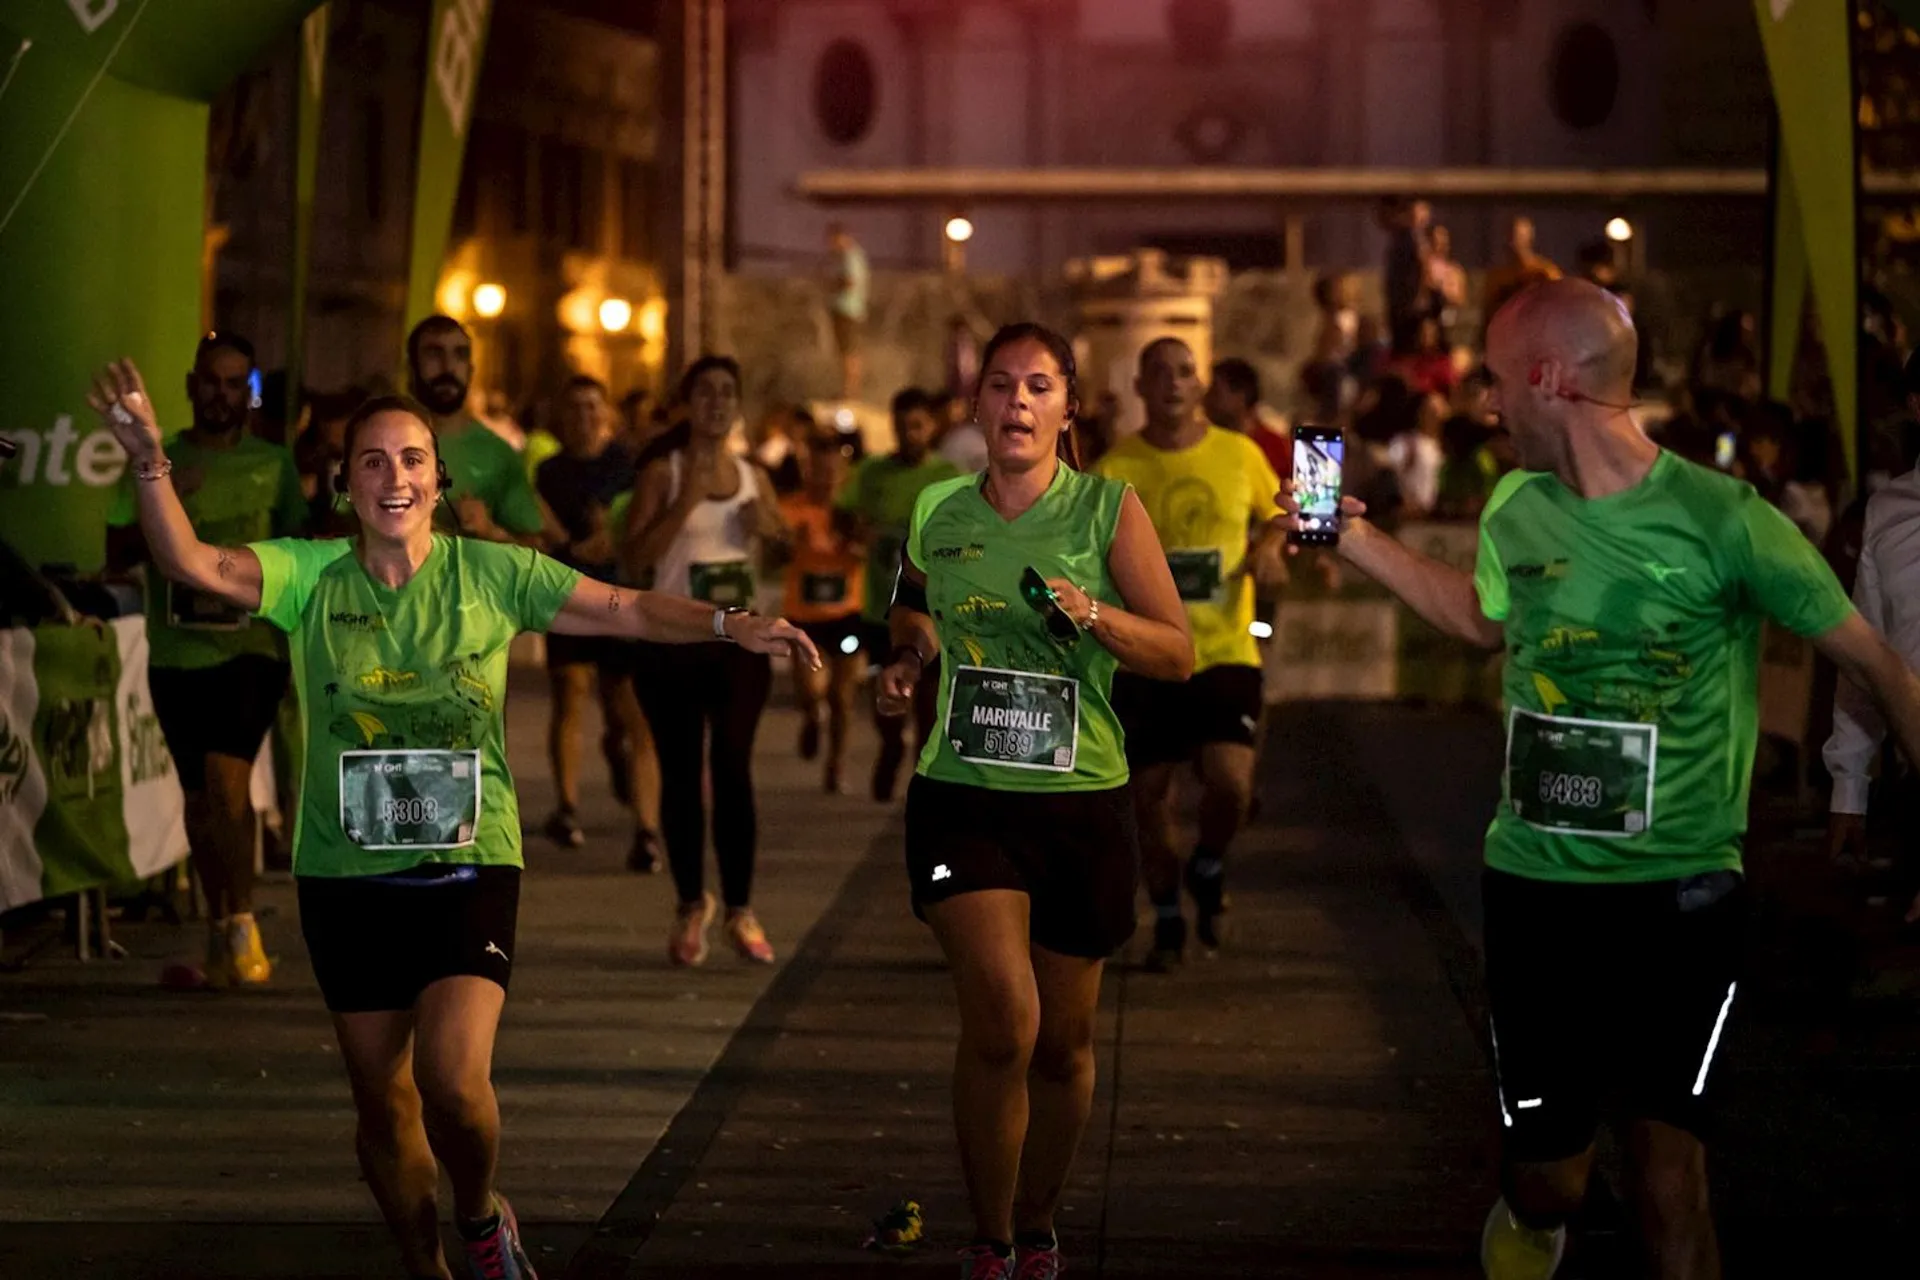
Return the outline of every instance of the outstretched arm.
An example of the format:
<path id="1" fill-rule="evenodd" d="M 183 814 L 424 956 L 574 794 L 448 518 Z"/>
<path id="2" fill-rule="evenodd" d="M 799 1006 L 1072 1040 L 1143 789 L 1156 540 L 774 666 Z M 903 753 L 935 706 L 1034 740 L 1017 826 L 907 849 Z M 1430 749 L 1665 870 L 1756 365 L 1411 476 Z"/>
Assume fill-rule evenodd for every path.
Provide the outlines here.
<path id="1" fill-rule="evenodd" d="M 200 541 L 172 484 L 157 422 L 141 376 L 130 359 L 110 364 L 96 379 L 87 401 L 100 414 L 109 431 L 128 453 L 141 527 L 153 562 L 168 579 L 210 594 L 251 613 L 261 605 L 262 575 L 258 559 L 250 549 L 222 547 Z"/>
<path id="2" fill-rule="evenodd" d="M 1351 497 L 1341 498 L 1342 523 L 1338 550 L 1340 556 L 1390 591 L 1427 622 L 1447 634 L 1483 649 L 1500 649 L 1505 643 L 1504 626 L 1485 615 L 1471 575 L 1415 551 L 1364 519 L 1366 505 Z M 1281 494 L 1282 515 L 1275 522 L 1285 533 L 1297 527 L 1297 504 L 1291 494 Z"/>
<path id="3" fill-rule="evenodd" d="M 620 587 L 583 577 L 548 628 L 551 634 L 601 636 L 666 643 L 694 643 L 719 639 L 714 630 L 716 609 L 708 604 L 682 597 Z M 755 653 L 790 653 L 809 668 L 818 669 L 821 660 L 809 636 L 783 618 L 767 618 L 745 613 L 722 615 L 724 637 Z"/>

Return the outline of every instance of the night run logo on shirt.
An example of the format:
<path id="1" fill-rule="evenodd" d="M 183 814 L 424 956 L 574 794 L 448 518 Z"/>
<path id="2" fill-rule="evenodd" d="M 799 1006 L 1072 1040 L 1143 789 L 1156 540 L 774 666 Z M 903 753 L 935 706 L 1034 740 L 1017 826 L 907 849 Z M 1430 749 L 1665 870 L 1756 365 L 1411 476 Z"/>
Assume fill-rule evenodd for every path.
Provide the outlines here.
<path id="1" fill-rule="evenodd" d="M 332 611 L 327 615 L 329 625 L 354 630 L 378 632 L 386 629 L 386 620 L 383 615 L 354 613 L 345 611 Z"/>
<path id="2" fill-rule="evenodd" d="M 930 557 L 935 560 L 974 562 L 984 558 L 985 550 L 984 545 L 975 543 L 964 547 L 955 546 L 935 548 L 931 550 Z"/>
<path id="3" fill-rule="evenodd" d="M 1510 576 L 1521 579 L 1562 579 L 1568 576 L 1571 563 L 1565 559 L 1558 559 L 1544 564 L 1516 564 L 1509 570 Z"/>
<path id="4" fill-rule="evenodd" d="M 1645 562 L 1642 566 L 1656 582 L 1663 585 L 1671 578 L 1685 574 L 1689 570 L 1684 566 L 1669 566 L 1653 562 Z"/>

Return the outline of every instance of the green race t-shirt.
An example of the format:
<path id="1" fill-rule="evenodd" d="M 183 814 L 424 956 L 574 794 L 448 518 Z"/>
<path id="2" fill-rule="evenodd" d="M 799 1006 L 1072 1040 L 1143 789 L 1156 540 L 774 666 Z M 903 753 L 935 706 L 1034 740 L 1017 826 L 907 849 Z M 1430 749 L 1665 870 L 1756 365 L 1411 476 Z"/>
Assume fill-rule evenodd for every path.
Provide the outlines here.
<path id="1" fill-rule="evenodd" d="M 1066 646 L 1049 635 L 1041 615 L 1026 603 L 1019 587 L 1029 565 L 1046 578 L 1064 577 L 1107 604 L 1122 604 L 1106 565 L 1127 486 L 1122 482 L 1078 472 L 1063 464 L 1045 494 L 1016 520 L 1006 521 L 983 499 L 980 477 L 960 477 L 932 486 L 920 496 L 912 515 L 908 554 L 926 576 L 928 603 L 942 644 L 938 719 L 917 767 L 923 776 L 996 790 L 1034 792 L 1090 791 L 1119 787 L 1129 779 L 1122 731 L 1109 701 L 1117 659 L 1089 634 Z"/>
<path id="2" fill-rule="evenodd" d="M 228 448 L 209 448 L 192 442 L 184 432 L 166 444 L 166 457 L 174 465 L 173 482 L 197 536 L 205 543 L 233 548 L 271 537 L 287 537 L 301 532 L 309 514 L 295 462 L 287 449 L 244 433 Z M 244 655 L 283 657 L 285 644 L 276 630 L 253 623 L 246 615 L 215 598 L 171 582 L 149 568 L 147 589 L 150 666 L 172 669 L 206 669 Z M 109 522 L 119 526 L 137 523 L 137 508 L 131 486 L 140 482 L 127 473 Z"/>
<path id="3" fill-rule="evenodd" d="M 440 440 L 439 449 L 453 485 L 447 497 L 450 503 L 471 495 L 479 498 L 486 506 L 493 520 L 512 534 L 525 535 L 541 533 L 545 523 L 523 458 L 504 440 L 480 422 L 472 421 L 463 429 Z M 450 522 L 451 514 L 442 506 L 440 520 Z"/>
<path id="4" fill-rule="evenodd" d="M 508 645 L 521 630 L 546 630 L 580 580 L 579 573 L 527 548 L 436 534 L 431 553 L 411 580 L 395 590 L 369 578 L 346 540 L 277 540 L 253 544 L 263 575 L 261 617 L 287 632 L 308 747 L 294 842 L 294 870 L 299 876 L 346 877 L 393 873 L 426 862 L 521 866 L 521 826 L 503 738 Z"/>
<path id="5" fill-rule="evenodd" d="M 1848 618 L 1851 602 L 1816 549 L 1751 486 L 1663 451 L 1641 483 L 1616 495 L 1584 500 L 1549 473 L 1515 472 L 1501 480 L 1482 516 L 1475 584 L 1483 613 L 1506 626 L 1504 691 L 1509 733 L 1505 796 L 1487 835 L 1486 860 L 1492 868 L 1550 882 L 1648 881 L 1740 867 L 1757 728 L 1760 623 L 1767 617 L 1803 637 L 1824 633 Z"/>
<path id="6" fill-rule="evenodd" d="M 928 486 L 960 476 L 957 468 L 946 459 L 930 452 L 918 465 L 907 466 L 895 455 L 869 457 L 843 484 L 834 504 L 836 509 L 853 513 L 866 523 L 870 531 L 862 618 L 870 622 L 884 623 L 892 596 L 902 548 L 905 544 L 918 497 Z"/>

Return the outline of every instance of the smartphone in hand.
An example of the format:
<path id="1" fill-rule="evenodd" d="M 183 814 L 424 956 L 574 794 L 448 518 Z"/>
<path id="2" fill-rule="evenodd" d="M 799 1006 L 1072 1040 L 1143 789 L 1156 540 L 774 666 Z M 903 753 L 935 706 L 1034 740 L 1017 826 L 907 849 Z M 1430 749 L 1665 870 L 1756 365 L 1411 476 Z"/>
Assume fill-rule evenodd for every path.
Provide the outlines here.
<path id="1" fill-rule="evenodd" d="M 1343 480 L 1344 438 L 1338 427 L 1300 425 L 1293 430 L 1293 493 L 1298 505 L 1297 528 L 1289 532 L 1289 541 L 1298 545 L 1332 545 L 1338 543 L 1340 506 Z"/>

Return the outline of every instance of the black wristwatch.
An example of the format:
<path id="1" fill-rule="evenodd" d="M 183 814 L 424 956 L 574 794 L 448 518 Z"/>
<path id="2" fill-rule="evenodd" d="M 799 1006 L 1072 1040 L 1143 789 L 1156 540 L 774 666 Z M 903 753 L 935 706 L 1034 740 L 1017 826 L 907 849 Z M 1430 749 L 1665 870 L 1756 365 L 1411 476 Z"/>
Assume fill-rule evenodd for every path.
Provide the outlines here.
<path id="1" fill-rule="evenodd" d="M 726 630 L 727 619 L 733 616 L 748 614 L 750 610 L 737 606 L 722 608 L 716 608 L 713 615 L 713 630 L 715 639 L 738 643 Z"/>

